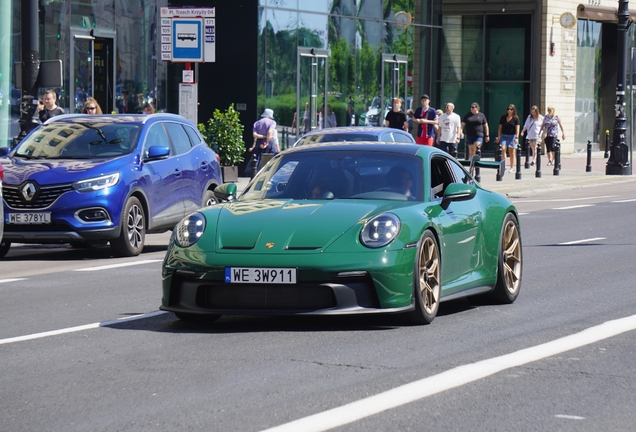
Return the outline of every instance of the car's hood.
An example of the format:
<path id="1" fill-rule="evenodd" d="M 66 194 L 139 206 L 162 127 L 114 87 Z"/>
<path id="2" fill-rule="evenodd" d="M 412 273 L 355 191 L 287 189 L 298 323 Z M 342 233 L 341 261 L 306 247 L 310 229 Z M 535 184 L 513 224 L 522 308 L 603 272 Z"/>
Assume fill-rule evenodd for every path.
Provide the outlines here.
<path id="1" fill-rule="evenodd" d="M 289 250 L 310 251 L 319 251 L 324 249 L 350 228 L 368 219 L 387 207 L 387 202 L 367 201 L 360 201 L 353 203 L 349 200 L 317 201 L 300 202 L 283 200 L 264 200 L 228 203 L 218 213 L 216 250 L 220 252 L 234 250 L 246 250 L 262 251 L 268 249 L 275 251 Z"/>
<path id="2" fill-rule="evenodd" d="M 89 160 L 79 159 L 74 160 L 70 159 L 28 160 L 10 157 L 0 158 L 0 163 L 4 166 L 5 174 L 4 182 L 7 184 L 17 185 L 28 179 L 36 181 L 41 184 L 57 184 L 73 182 L 94 175 L 107 174 L 118 170 L 121 165 L 121 158 L 108 160 L 104 159 L 93 159 Z"/>

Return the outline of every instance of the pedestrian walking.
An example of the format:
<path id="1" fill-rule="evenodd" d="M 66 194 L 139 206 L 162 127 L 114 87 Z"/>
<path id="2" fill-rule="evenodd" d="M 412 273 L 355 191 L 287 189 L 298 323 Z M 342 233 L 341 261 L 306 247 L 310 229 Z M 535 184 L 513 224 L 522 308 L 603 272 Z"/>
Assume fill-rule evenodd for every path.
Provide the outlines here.
<path id="1" fill-rule="evenodd" d="M 498 135 L 496 141 L 497 144 L 501 146 L 502 157 L 505 162 L 507 148 L 510 161 L 510 167 L 509 172 L 514 172 L 516 157 L 516 152 L 518 144 L 520 131 L 520 122 L 514 104 L 509 104 L 506 110 L 506 114 L 501 116 L 498 128 Z"/>
<path id="2" fill-rule="evenodd" d="M 47 90 L 44 94 L 42 101 L 38 105 L 38 112 L 40 121 L 43 123 L 50 118 L 59 115 L 64 114 L 64 110 L 57 106 L 57 95 L 55 91 L 51 90 Z"/>
<path id="3" fill-rule="evenodd" d="M 469 149 L 469 159 L 472 159 L 473 155 L 480 149 L 484 142 L 489 142 L 489 129 L 488 122 L 484 114 L 479 111 L 480 107 L 478 103 L 474 102 L 470 106 L 470 111 L 463 116 L 461 128 L 464 132 L 465 142 Z"/>
<path id="4" fill-rule="evenodd" d="M 553 165 L 555 160 L 555 145 L 558 138 L 558 130 L 561 129 L 562 135 L 562 140 L 566 140 L 566 137 L 559 117 L 555 115 L 555 108 L 552 106 L 548 106 L 546 115 L 545 115 L 542 127 L 542 133 L 545 133 L 546 153 L 548 157 L 548 161 L 547 165 Z"/>
<path id="5" fill-rule="evenodd" d="M 247 150 L 257 156 L 257 166 L 260 166 L 262 153 L 266 152 L 272 141 L 273 133 L 277 125 L 274 119 L 274 114 L 273 110 L 268 108 L 264 110 L 260 120 L 256 121 L 253 126 L 253 133 L 254 141 L 252 147 Z M 250 168 L 248 163 L 248 172 Z"/>
<path id="6" fill-rule="evenodd" d="M 458 114 L 454 113 L 454 103 L 448 102 L 445 106 L 445 112 L 439 116 L 438 122 L 438 126 L 440 130 L 437 140 L 437 147 L 456 158 L 458 154 L 458 144 L 462 136 L 461 130 L 461 119 Z"/>
<path id="7" fill-rule="evenodd" d="M 416 109 L 414 115 L 414 120 L 418 125 L 418 131 L 416 141 L 419 144 L 432 146 L 435 138 L 435 127 L 438 123 L 438 117 L 435 108 L 429 106 L 430 98 L 428 94 L 423 94 L 421 98 L 421 106 Z"/>
<path id="8" fill-rule="evenodd" d="M 401 129 L 408 132 L 408 126 L 407 115 L 401 110 L 402 102 L 400 98 L 393 98 L 393 109 L 386 114 L 385 121 L 385 125 L 392 128 Z"/>
<path id="9" fill-rule="evenodd" d="M 540 139 L 541 131 L 543 125 L 544 117 L 540 114 L 537 106 L 532 106 L 530 113 L 525 121 L 521 135 L 525 135 L 530 147 L 532 155 L 530 166 L 534 166 L 536 162 L 536 157 L 537 149 L 541 147 L 537 147 L 537 143 Z"/>

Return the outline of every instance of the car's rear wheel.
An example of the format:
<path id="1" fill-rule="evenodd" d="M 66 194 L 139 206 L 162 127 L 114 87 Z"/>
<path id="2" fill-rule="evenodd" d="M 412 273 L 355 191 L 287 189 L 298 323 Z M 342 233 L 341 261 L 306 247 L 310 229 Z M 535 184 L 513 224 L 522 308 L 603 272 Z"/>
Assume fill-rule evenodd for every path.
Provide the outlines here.
<path id="1" fill-rule="evenodd" d="M 0 244 L 0 258 L 4 257 L 8 252 L 11 246 L 11 242 L 7 241 L 2 241 Z"/>
<path id="2" fill-rule="evenodd" d="M 212 190 L 206 190 L 206 191 L 203 196 L 203 207 L 211 206 L 216 204 L 219 203 Z"/>
<path id="3" fill-rule="evenodd" d="M 223 315 L 215 314 L 197 314 L 191 313 L 175 312 L 175 314 L 179 319 L 183 321 L 196 323 L 203 324 L 211 323 L 217 321 Z"/>
<path id="4" fill-rule="evenodd" d="M 500 248 L 498 260 L 498 271 L 496 287 L 491 294 L 495 300 L 505 304 L 509 304 L 514 302 L 518 296 L 520 290 L 522 274 L 522 245 L 518 222 L 514 214 L 508 213 L 505 218 L 502 227 L 500 239 Z"/>
<path id="5" fill-rule="evenodd" d="M 111 249 L 115 255 L 125 257 L 137 256 L 142 252 L 145 241 L 145 215 L 144 210 L 139 200 L 135 197 L 130 197 L 127 201 L 121 216 L 121 231 L 119 237 L 110 241 Z"/>
<path id="6" fill-rule="evenodd" d="M 417 258 L 415 264 L 414 289 L 414 296 L 415 310 L 407 315 L 408 321 L 413 324 L 429 324 L 436 317 L 439 307 L 439 303 L 441 291 L 441 260 L 440 251 L 435 237 L 431 231 L 427 230 L 423 235 L 419 243 Z"/>

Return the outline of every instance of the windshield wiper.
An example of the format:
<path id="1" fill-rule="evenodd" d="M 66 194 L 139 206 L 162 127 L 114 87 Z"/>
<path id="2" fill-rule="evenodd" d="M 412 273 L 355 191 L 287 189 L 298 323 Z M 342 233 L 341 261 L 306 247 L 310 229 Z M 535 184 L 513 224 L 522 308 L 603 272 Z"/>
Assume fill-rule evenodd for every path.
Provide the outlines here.
<path id="1" fill-rule="evenodd" d="M 108 144 L 108 141 L 105 135 L 101 129 L 88 123 L 78 123 L 80 124 L 87 128 L 94 129 L 97 133 L 102 139 L 105 144 Z M 90 142 L 90 144 L 94 144 L 98 142 L 92 141 L 94 142 Z"/>

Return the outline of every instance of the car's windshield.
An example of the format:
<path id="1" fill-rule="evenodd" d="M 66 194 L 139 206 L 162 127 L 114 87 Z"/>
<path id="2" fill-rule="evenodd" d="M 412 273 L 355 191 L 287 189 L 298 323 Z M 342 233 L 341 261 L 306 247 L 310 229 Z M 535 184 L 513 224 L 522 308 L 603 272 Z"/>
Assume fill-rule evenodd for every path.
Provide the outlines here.
<path id="1" fill-rule="evenodd" d="M 378 141 L 378 137 L 372 133 L 325 133 L 327 134 L 314 133 L 301 138 L 294 146 L 298 146 L 322 142 L 331 142 L 354 141 Z"/>
<path id="2" fill-rule="evenodd" d="M 423 194 L 423 169 L 422 159 L 413 155 L 375 151 L 357 150 L 348 151 L 338 150 L 327 150 L 323 151 L 301 152 L 289 153 L 275 158 L 262 170 L 249 187 L 238 200 L 259 200 L 267 198 L 303 200 L 357 199 L 416 200 L 421 201 Z"/>
<path id="3" fill-rule="evenodd" d="M 72 123 L 58 122 L 42 126 L 38 129 L 19 145 L 14 156 L 32 159 L 74 159 L 107 158 L 116 157 L 131 153 L 136 146 L 140 128 L 139 124 L 123 123 Z"/>

